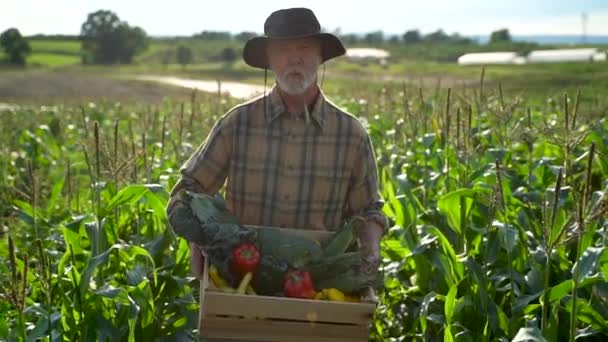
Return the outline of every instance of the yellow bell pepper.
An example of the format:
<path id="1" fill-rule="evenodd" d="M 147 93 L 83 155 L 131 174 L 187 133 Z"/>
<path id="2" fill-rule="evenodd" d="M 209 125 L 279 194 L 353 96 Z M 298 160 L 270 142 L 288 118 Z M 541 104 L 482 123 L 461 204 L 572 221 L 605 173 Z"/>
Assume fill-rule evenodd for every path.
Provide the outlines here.
<path id="1" fill-rule="evenodd" d="M 327 298 L 331 301 L 345 302 L 346 301 L 345 294 L 339 290 L 335 288 L 329 288 L 322 291 L 324 291 Z"/>
<path id="2" fill-rule="evenodd" d="M 219 274 L 219 272 L 216 266 L 210 264 L 209 269 L 209 275 L 213 283 L 216 287 L 221 289 L 222 288 L 229 287 L 229 285 Z"/>

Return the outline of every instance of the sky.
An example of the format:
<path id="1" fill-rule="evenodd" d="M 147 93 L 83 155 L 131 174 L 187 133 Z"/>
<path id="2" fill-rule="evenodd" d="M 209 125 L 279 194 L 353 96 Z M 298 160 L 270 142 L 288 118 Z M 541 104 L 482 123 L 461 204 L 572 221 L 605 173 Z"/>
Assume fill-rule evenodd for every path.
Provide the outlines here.
<path id="1" fill-rule="evenodd" d="M 448 33 L 459 33 L 465 35 L 485 35 L 497 29 L 508 28 L 513 35 L 552 34 L 566 34 L 577 35 L 583 33 L 582 14 L 587 13 L 587 34 L 592 35 L 608 35 L 608 0 L 461 0 L 457 1 L 419 0 L 375 0 L 371 1 L 317 0 L 300 1 L 292 0 L 266 0 L 262 1 L 240 0 L 173 0 L 167 1 L 111 0 L 1 0 L 0 23 L 0 32 L 15 26 L 23 35 L 44 34 L 78 34 L 87 14 L 100 9 L 112 10 L 123 20 L 134 26 L 140 26 L 151 36 L 188 36 L 205 30 L 228 31 L 235 33 L 243 31 L 262 32 L 265 19 L 274 10 L 291 7 L 308 7 L 314 11 L 323 27 L 330 32 L 338 29 L 343 33 L 362 33 L 379 30 L 391 34 L 402 33 L 410 29 L 419 29 L 423 34 L 441 29 Z"/>

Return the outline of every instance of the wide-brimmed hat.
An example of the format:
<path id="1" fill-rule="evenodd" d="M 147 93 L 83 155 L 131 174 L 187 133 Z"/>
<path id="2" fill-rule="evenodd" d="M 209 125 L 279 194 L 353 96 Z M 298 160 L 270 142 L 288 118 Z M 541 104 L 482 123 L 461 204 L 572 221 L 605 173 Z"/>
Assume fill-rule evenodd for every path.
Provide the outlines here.
<path id="1" fill-rule="evenodd" d="M 292 8 L 288 9 L 284 9 L 273 12 L 266 20 L 264 26 L 264 36 L 254 37 L 247 41 L 243 51 L 243 58 L 248 65 L 259 68 L 267 69 L 269 66 L 266 49 L 269 40 L 294 39 L 312 37 L 317 37 L 321 43 L 322 62 L 341 55 L 345 54 L 345 49 L 341 41 L 333 34 L 321 32 L 321 27 L 315 15 L 310 9 L 304 8 Z"/>

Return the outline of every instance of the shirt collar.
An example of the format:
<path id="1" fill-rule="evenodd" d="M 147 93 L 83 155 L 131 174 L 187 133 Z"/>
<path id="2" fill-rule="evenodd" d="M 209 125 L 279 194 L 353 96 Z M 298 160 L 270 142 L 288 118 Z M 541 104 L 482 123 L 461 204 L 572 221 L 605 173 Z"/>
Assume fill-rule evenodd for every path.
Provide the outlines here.
<path id="1" fill-rule="evenodd" d="M 265 116 L 268 124 L 272 123 L 277 118 L 282 115 L 287 113 L 287 109 L 282 100 L 276 85 L 274 85 L 267 96 Z M 325 120 L 325 113 L 326 101 L 325 96 L 321 89 L 319 89 L 319 93 L 317 97 L 316 101 L 310 114 L 313 119 L 319 126 L 322 130 Z"/>

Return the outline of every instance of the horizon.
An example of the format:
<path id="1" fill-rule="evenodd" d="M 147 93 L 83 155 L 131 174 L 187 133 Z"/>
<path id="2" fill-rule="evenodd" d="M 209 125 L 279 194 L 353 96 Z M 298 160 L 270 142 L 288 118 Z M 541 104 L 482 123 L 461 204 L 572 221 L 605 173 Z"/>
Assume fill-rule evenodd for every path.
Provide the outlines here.
<path id="1" fill-rule="evenodd" d="M 140 26 L 148 35 L 158 37 L 187 36 L 204 31 L 221 31 L 235 33 L 246 31 L 259 32 L 263 31 L 263 22 L 272 11 L 281 8 L 304 6 L 311 8 L 318 17 L 322 27 L 331 32 L 342 32 L 354 34 L 362 34 L 381 30 L 387 35 L 402 34 L 407 31 L 416 29 L 425 34 L 441 29 L 447 34 L 458 33 L 463 36 L 479 36 L 488 35 L 493 31 L 504 28 L 508 29 L 513 36 L 583 35 L 583 13 L 587 15 L 586 36 L 608 36 L 608 2 L 600 0 L 584 0 L 573 3 L 554 3 L 548 0 L 527 1 L 515 0 L 508 3 L 477 0 L 463 0 L 457 3 L 434 0 L 428 0 L 422 3 L 411 0 L 378 0 L 372 3 L 355 3 L 343 1 L 331 1 L 271 0 L 258 4 L 242 1 L 221 2 L 210 6 L 195 0 L 174 0 L 170 6 L 162 3 L 149 3 L 141 1 L 92 0 L 85 3 L 74 0 L 25 0 L 7 4 L 0 14 L 1 31 L 13 26 L 27 36 L 39 34 L 50 35 L 78 35 L 87 15 L 100 9 L 107 9 L 117 14 L 119 18 L 133 26 Z"/>

